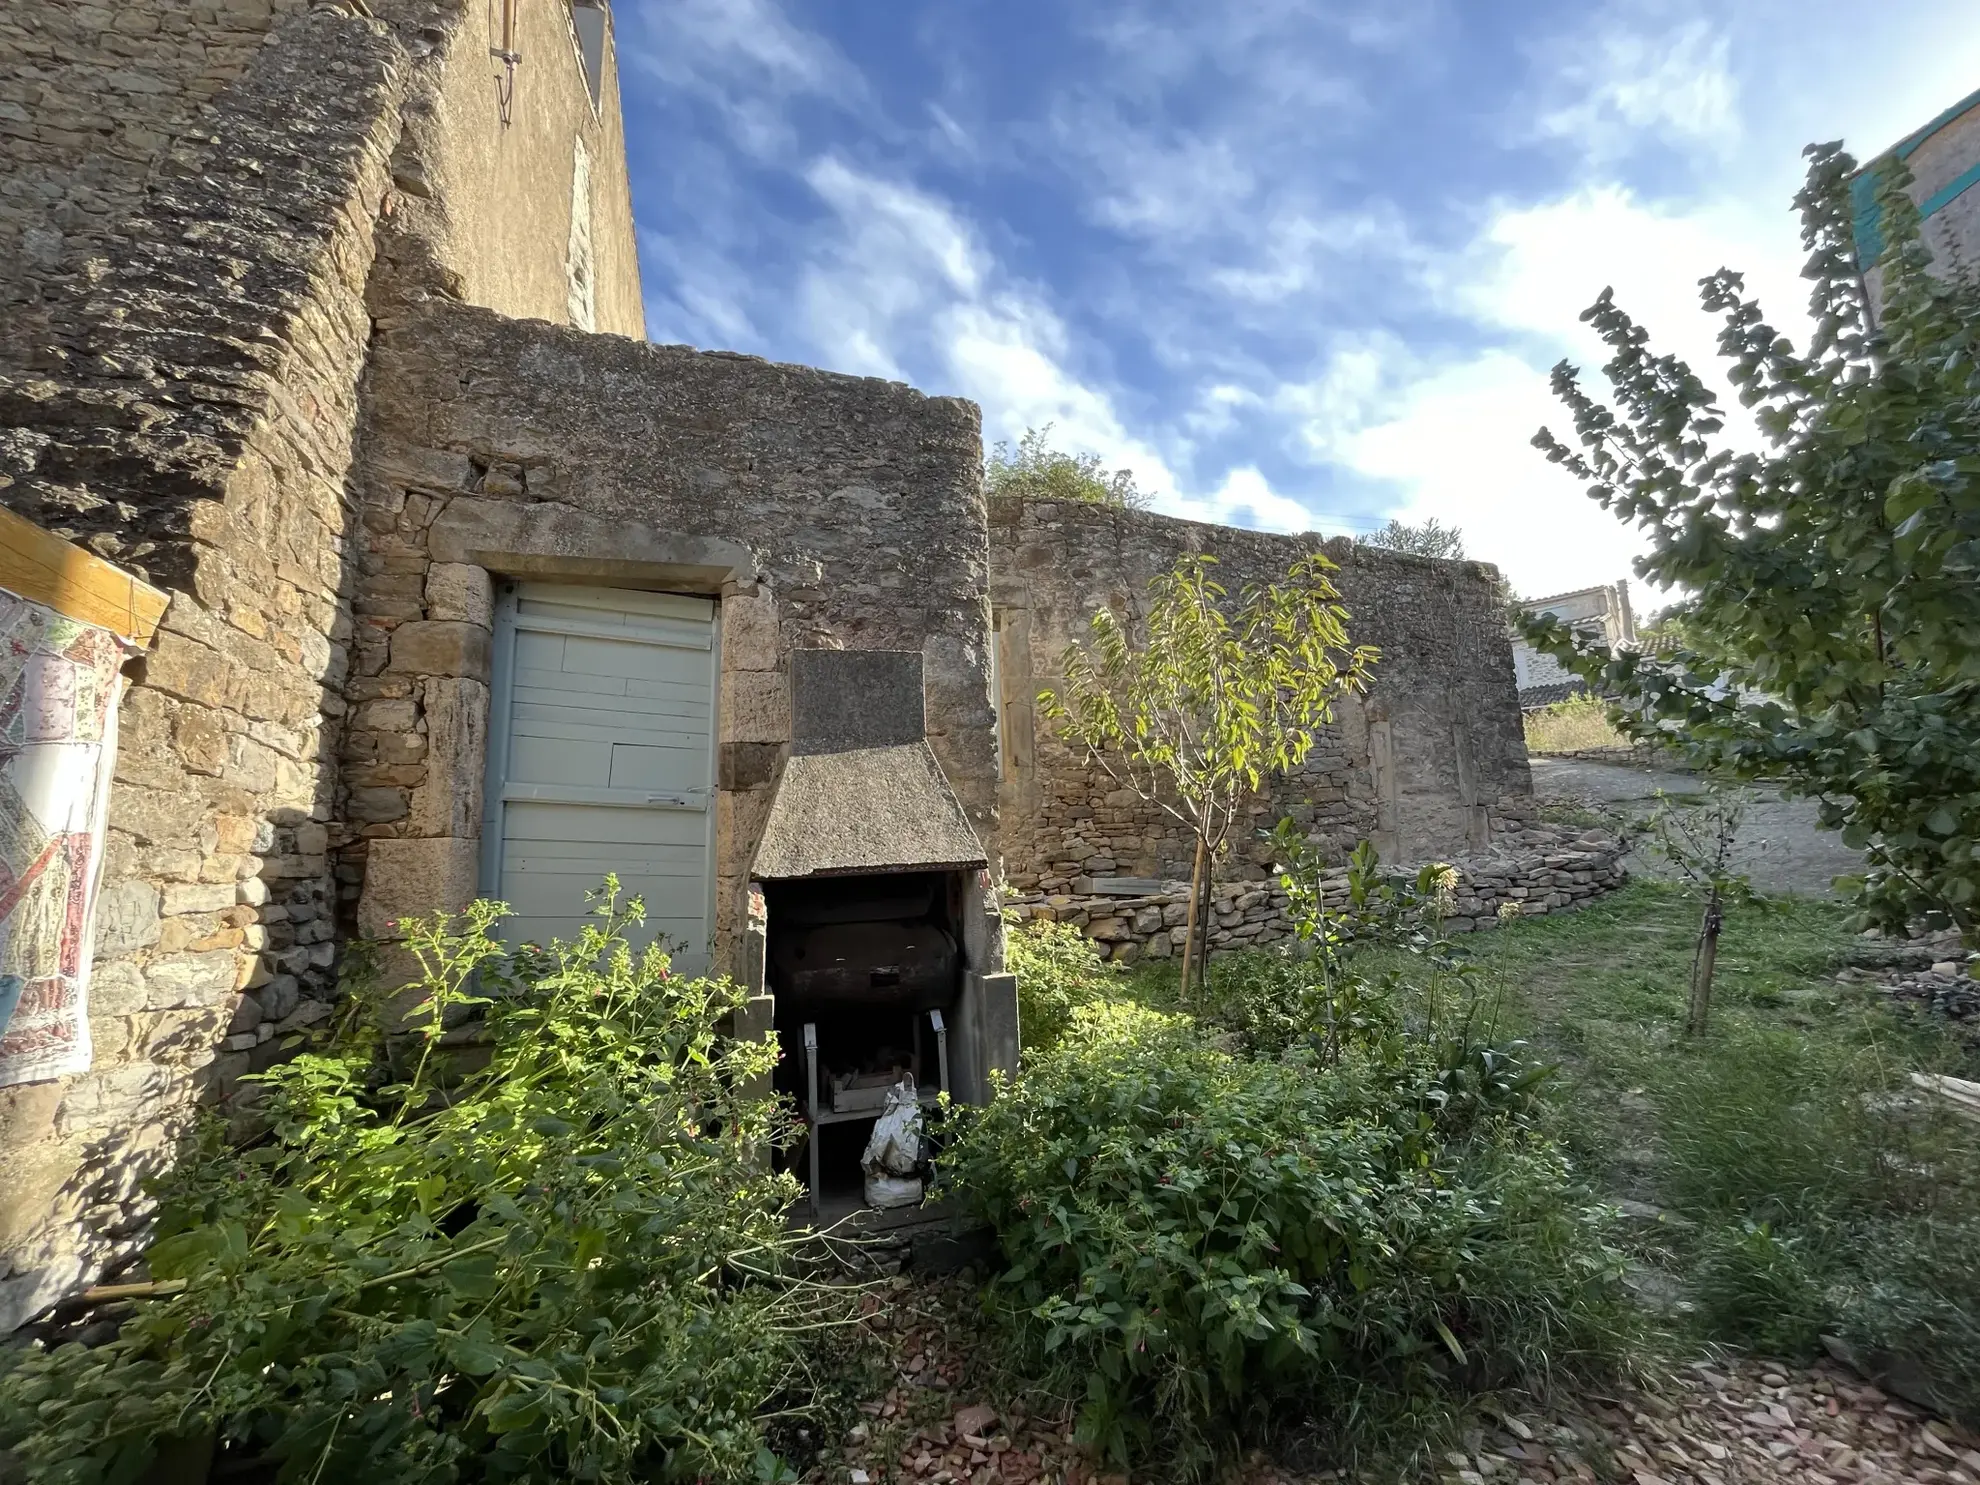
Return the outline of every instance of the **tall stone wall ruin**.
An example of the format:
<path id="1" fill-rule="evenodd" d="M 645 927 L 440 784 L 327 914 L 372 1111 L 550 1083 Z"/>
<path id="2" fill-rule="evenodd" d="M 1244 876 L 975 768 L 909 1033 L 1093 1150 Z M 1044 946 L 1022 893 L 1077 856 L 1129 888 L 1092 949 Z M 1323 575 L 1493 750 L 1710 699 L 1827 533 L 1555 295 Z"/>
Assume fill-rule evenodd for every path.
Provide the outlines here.
<path id="1" fill-rule="evenodd" d="M 1086 635 L 1093 612 L 1103 604 L 1130 618 L 1145 611 L 1148 583 L 1188 552 L 1214 556 L 1217 578 L 1234 596 L 1250 584 L 1281 580 L 1294 560 L 1317 549 L 1333 560 L 1352 642 L 1383 651 L 1367 696 L 1344 698 L 1304 766 L 1255 801 L 1248 827 L 1234 832 L 1232 860 L 1219 869 L 1240 878 L 1263 876 L 1270 855 L 1255 833 L 1289 815 L 1336 856 L 1371 837 L 1389 860 L 1475 855 L 1490 847 L 1496 833 L 1531 822 L 1533 806 L 1507 632 L 1490 569 L 1478 563 L 1435 561 L 1353 544 L 1223 527 L 1095 505 L 999 499 L 991 507 L 992 592 L 998 663 L 1002 850 L 1009 880 L 1020 892 L 1078 892 L 1081 879 L 1119 875 L 1153 878 L 1188 877 L 1192 840 L 1176 821 L 1122 788 L 1059 737 L 1037 711 L 1036 694 L 1054 685 L 1068 646 Z"/>

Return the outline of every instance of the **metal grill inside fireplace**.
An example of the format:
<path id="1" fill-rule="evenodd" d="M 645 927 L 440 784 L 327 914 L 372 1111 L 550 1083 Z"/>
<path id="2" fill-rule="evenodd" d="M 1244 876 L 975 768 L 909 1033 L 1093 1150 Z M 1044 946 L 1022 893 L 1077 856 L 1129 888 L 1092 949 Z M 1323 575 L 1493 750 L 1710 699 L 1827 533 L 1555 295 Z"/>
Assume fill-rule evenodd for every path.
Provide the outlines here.
<path id="1" fill-rule="evenodd" d="M 959 929 L 969 878 L 960 872 L 895 872 L 765 883 L 767 980 L 776 1003 L 775 1025 L 786 1054 L 779 1065 L 778 1086 L 805 1113 L 809 1134 L 800 1155 L 815 1210 L 859 1203 L 862 1181 L 859 1158 L 892 1086 L 910 1077 L 927 1107 L 950 1088 L 949 1033 L 963 987 L 964 956 Z"/>

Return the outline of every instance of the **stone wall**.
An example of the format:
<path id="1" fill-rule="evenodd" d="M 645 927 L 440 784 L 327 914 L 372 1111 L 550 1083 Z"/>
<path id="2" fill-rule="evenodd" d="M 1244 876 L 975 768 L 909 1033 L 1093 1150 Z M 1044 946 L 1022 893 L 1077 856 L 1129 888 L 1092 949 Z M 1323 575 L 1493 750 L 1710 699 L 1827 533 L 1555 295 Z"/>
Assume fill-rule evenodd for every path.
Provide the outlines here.
<path id="1" fill-rule="evenodd" d="M 988 565 L 977 409 L 966 401 L 927 397 L 899 384 L 575 332 L 436 301 L 419 316 L 381 325 L 366 390 L 363 540 L 351 674 L 342 886 L 358 927 L 377 933 L 399 914 L 460 905 L 476 888 L 489 681 L 491 573 L 719 595 L 722 627 L 716 819 L 716 963 L 725 965 L 739 933 L 747 874 L 789 738 L 787 655 L 798 647 L 916 649 L 924 655 L 930 742 L 979 834 L 993 838 L 996 806 L 988 673 Z"/>
<path id="2" fill-rule="evenodd" d="M 1063 743 L 1037 714 L 1036 695 L 1052 685 L 1067 645 L 1086 634 L 1091 614 L 1104 602 L 1123 614 L 1146 602 L 1147 583 L 1187 552 L 1216 556 L 1218 580 L 1230 590 L 1282 578 L 1295 558 L 1319 548 L 1335 562 L 1352 642 L 1380 646 L 1383 654 L 1367 697 L 1346 699 L 1300 771 L 1273 784 L 1245 829 L 1234 832 L 1232 860 L 1219 869 L 1231 878 L 1262 877 L 1270 854 L 1254 833 L 1289 815 L 1342 859 L 1358 839 L 1372 838 L 1389 861 L 1483 852 L 1500 832 L 1535 819 L 1507 634 L 1490 568 L 1478 563 L 1435 561 L 1337 541 L 1233 529 L 1093 505 L 998 499 L 991 509 L 992 590 L 999 677 L 1001 847 L 1008 879 L 1020 891 L 1066 892 L 1079 875 L 1187 876 L 1191 841 L 1181 826 L 1112 782 Z"/>
<path id="3" fill-rule="evenodd" d="M 1493 854 L 1454 860 L 1459 876 L 1445 927 L 1458 934 L 1499 926 L 1501 911 L 1530 917 L 1578 908 L 1621 885 L 1626 878 L 1615 839 L 1602 833 L 1539 825 L 1505 832 Z M 1131 895 L 1094 892 L 1091 878 L 1074 881 L 1072 892 L 1019 894 L 1007 907 L 1017 920 L 1056 921 L 1078 927 L 1115 962 L 1170 958 L 1180 953 L 1186 937 L 1188 883 L 1180 881 L 1160 883 L 1160 890 Z M 1221 883 L 1216 890 L 1209 934 L 1212 953 L 1265 946 L 1290 938 L 1286 894 L 1269 880 Z M 1338 867 L 1323 875 L 1323 892 L 1328 909 L 1341 912 L 1347 905 L 1347 869 Z"/>
<path id="4" fill-rule="evenodd" d="M 42 280 L 58 273 L 64 256 L 85 245 L 112 242 L 154 168 L 216 96 L 246 69 L 277 16 L 299 9 L 304 0 L 115 0 L 43 0 L 0 7 L 0 140 L 5 140 L 6 172 L 0 179 L 0 318 L 33 301 Z"/>
<path id="5" fill-rule="evenodd" d="M 0 498 L 16 511 L 142 572 L 174 594 L 152 652 L 131 666 L 106 849 L 90 1009 L 97 1064 L 84 1075 L 0 1091 L 0 1332 L 138 1245 L 143 1215 L 137 1182 L 166 1156 L 193 1097 L 275 1054 L 282 1029 L 306 1021 L 305 997 L 328 992 L 333 934 L 327 826 L 334 789 L 325 734 L 344 706 L 346 480 L 369 320 L 362 298 L 374 244 L 368 205 L 385 195 L 405 73 L 405 54 L 382 23 L 327 7 L 288 17 L 159 164 L 121 223 L 71 242 L 0 337 Z"/>
<path id="6" fill-rule="evenodd" d="M 355 792 L 341 782 L 360 490 L 351 482 L 361 376 L 373 331 L 440 301 L 478 294 L 515 313 L 570 317 L 572 243 L 587 238 L 596 323 L 637 334 L 641 313 L 613 74 L 595 110 L 571 45 L 565 0 L 521 0 L 535 67 L 510 132 L 493 114 L 484 7 L 469 0 L 29 0 L 0 14 L 0 133 L 8 147 L 0 189 L 0 503 L 169 590 L 173 598 L 150 654 L 130 666 L 103 874 L 90 1011 L 97 1063 L 87 1074 L 0 1091 L 0 1332 L 137 1249 L 145 1215 L 138 1182 L 165 1157 L 196 1098 L 223 1095 L 328 1013 L 337 957 L 333 845 L 347 835 L 338 812 Z M 472 691 L 433 682 L 420 693 L 432 716 L 472 725 Z M 572 232 L 573 161 L 581 137 L 591 165 L 590 231 Z M 373 774 L 396 760 L 363 757 L 365 727 L 351 748 Z"/>

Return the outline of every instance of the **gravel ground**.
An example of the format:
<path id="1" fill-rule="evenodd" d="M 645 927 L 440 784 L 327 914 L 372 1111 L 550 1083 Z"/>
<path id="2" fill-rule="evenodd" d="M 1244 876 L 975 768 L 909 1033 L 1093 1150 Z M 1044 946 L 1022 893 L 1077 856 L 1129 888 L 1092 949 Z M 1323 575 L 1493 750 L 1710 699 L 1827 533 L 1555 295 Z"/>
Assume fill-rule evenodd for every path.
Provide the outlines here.
<path id="1" fill-rule="evenodd" d="M 1861 869 L 1862 856 L 1844 845 L 1838 833 L 1820 828 L 1813 800 L 1783 798 L 1762 786 L 1751 786 L 1747 811 L 1734 851 L 1736 868 L 1748 874 L 1760 893 L 1833 896 L 1832 878 Z M 1698 795 L 1706 786 L 1694 775 L 1620 763 L 1533 757 L 1531 763 L 1535 793 L 1543 807 L 1616 808 L 1628 814 L 1647 813 L 1658 790 L 1674 795 Z M 1671 867 L 1640 846 L 1625 861 L 1632 871 L 1651 878 L 1672 876 Z"/>
<path id="2" fill-rule="evenodd" d="M 1923 1414 L 1826 1362 L 1810 1369 L 1736 1358 L 1695 1364 L 1655 1390 L 1554 1400 L 1554 1405 L 1496 1409 L 1418 1477 L 1446 1485 L 1789 1485 L 1980 1484 L 1980 1439 Z M 891 1362 L 894 1383 L 861 1407 L 863 1419 L 836 1449 L 825 1449 L 805 1479 L 829 1485 L 1128 1485 L 1072 1442 L 1069 1410 L 1061 1400 L 996 1395 L 995 1381 L 973 1341 L 985 1325 L 963 1281 L 902 1278 L 868 1296 L 866 1325 Z M 1291 1470 L 1258 1453 L 1233 1472 L 1230 1485 L 1355 1484 L 1346 1472 Z"/>

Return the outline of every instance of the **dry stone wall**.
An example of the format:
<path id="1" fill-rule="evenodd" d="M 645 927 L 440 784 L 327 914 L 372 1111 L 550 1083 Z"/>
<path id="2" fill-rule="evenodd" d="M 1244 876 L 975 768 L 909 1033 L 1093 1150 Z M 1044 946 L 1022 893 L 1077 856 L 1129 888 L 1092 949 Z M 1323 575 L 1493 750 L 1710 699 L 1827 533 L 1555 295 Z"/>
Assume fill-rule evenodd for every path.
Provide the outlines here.
<path id="1" fill-rule="evenodd" d="M 789 741 L 788 654 L 798 647 L 918 649 L 924 657 L 930 742 L 979 833 L 993 836 L 996 804 L 988 675 L 988 555 L 979 472 L 980 432 L 974 405 L 881 381 L 575 332 L 434 300 L 420 313 L 382 322 L 366 391 L 363 534 L 350 681 L 341 889 L 355 927 L 380 933 L 397 914 L 459 905 L 476 889 L 491 648 L 491 574 L 708 593 L 722 600 L 717 812 L 717 963 L 737 941 L 748 870 Z"/>
<path id="2" fill-rule="evenodd" d="M 1342 859 L 1358 839 L 1373 838 L 1389 861 L 1483 853 L 1503 833 L 1536 820 L 1507 637 L 1491 569 L 1476 563 L 1434 561 L 1320 538 L 1241 530 L 1092 505 L 999 499 L 991 507 L 992 576 L 1000 689 L 1001 842 L 1008 879 L 1017 890 L 1064 894 L 1081 875 L 1186 876 L 1193 839 L 1176 821 L 1142 801 L 1062 742 L 1038 713 L 1036 694 L 1052 685 L 1067 646 L 1083 636 L 1099 604 L 1130 615 L 1145 607 L 1147 584 L 1187 552 L 1215 556 L 1217 579 L 1235 594 L 1248 584 L 1281 579 L 1296 558 L 1320 548 L 1334 561 L 1352 640 L 1383 651 L 1367 696 L 1345 699 L 1301 770 L 1273 784 L 1234 836 L 1232 858 L 1219 869 L 1234 878 L 1262 878 L 1270 853 L 1254 833 L 1288 815 Z"/>
<path id="3" fill-rule="evenodd" d="M 167 1156 L 191 1103 L 274 1056 L 285 1033 L 324 1013 L 335 952 L 328 827 L 348 625 L 344 541 L 357 383 L 371 327 L 362 297 L 374 250 L 370 209 L 387 191 L 407 58 L 385 25 L 352 12 L 325 8 L 288 15 L 157 164 L 121 223 L 78 235 L 0 332 L 0 496 L 11 508 L 144 574 L 174 594 L 152 652 L 131 666 L 109 819 L 90 1008 L 96 1066 L 79 1076 L 0 1091 L 0 1332 L 139 1245 L 145 1213 L 138 1183 Z"/>
<path id="4" fill-rule="evenodd" d="M 0 317 L 18 312 L 79 245 L 112 246 L 154 167 L 216 97 L 244 71 L 278 18 L 301 8 L 303 0 L 42 0 L 0 8 L 0 132 L 9 164 L 0 181 Z"/>
<path id="5" fill-rule="evenodd" d="M 638 282 L 612 63 L 594 108 L 572 45 L 564 0 L 522 0 L 527 44 L 537 60 L 511 131 L 494 109 L 485 8 L 468 0 L 29 0 L 0 11 L 0 503 L 173 592 L 152 652 L 131 666 L 104 867 L 91 1007 L 96 1067 L 77 1077 L 0 1091 L 0 1331 L 135 1250 L 145 1215 L 138 1182 L 166 1157 L 195 1098 L 225 1095 L 329 1014 L 337 957 L 336 850 L 407 795 L 407 830 L 471 833 L 479 795 L 396 783 L 450 749 L 474 750 L 487 702 L 447 644 L 472 648 L 476 588 L 421 568 L 416 598 L 436 623 L 401 642 L 408 691 L 380 696 L 345 740 L 360 491 L 352 480 L 360 376 L 376 320 L 396 324 L 431 300 L 480 296 L 509 313 L 564 313 L 575 142 L 585 137 L 593 169 L 592 265 L 601 327 L 638 332 Z M 347 788 L 337 770 L 348 748 L 358 778 Z"/>
<path id="6" fill-rule="evenodd" d="M 1577 831 L 1542 825 L 1505 832 L 1493 854 L 1454 860 L 1459 877 L 1445 925 L 1454 934 L 1498 926 L 1502 915 L 1535 916 L 1574 909 L 1621 885 L 1626 877 L 1616 840 L 1598 831 Z M 1186 938 L 1188 883 L 1161 882 L 1158 889 L 1130 895 L 1119 890 L 1094 892 L 1094 879 L 1080 877 L 1068 892 L 1019 894 L 1006 909 L 1014 919 L 1065 923 L 1080 928 L 1112 961 L 1163 960 L 1179 954 Z M 1267 946 L 1290 938 L 1286 894 L 1270 880 L 1221 883 L 1215 892 L 1209 935 L 1212 952 Z M 1347 903 L 1347 869 L 1339 867 L 1323 875 L 1323 893 L 1329 910 L 1344 911 Z"/>

